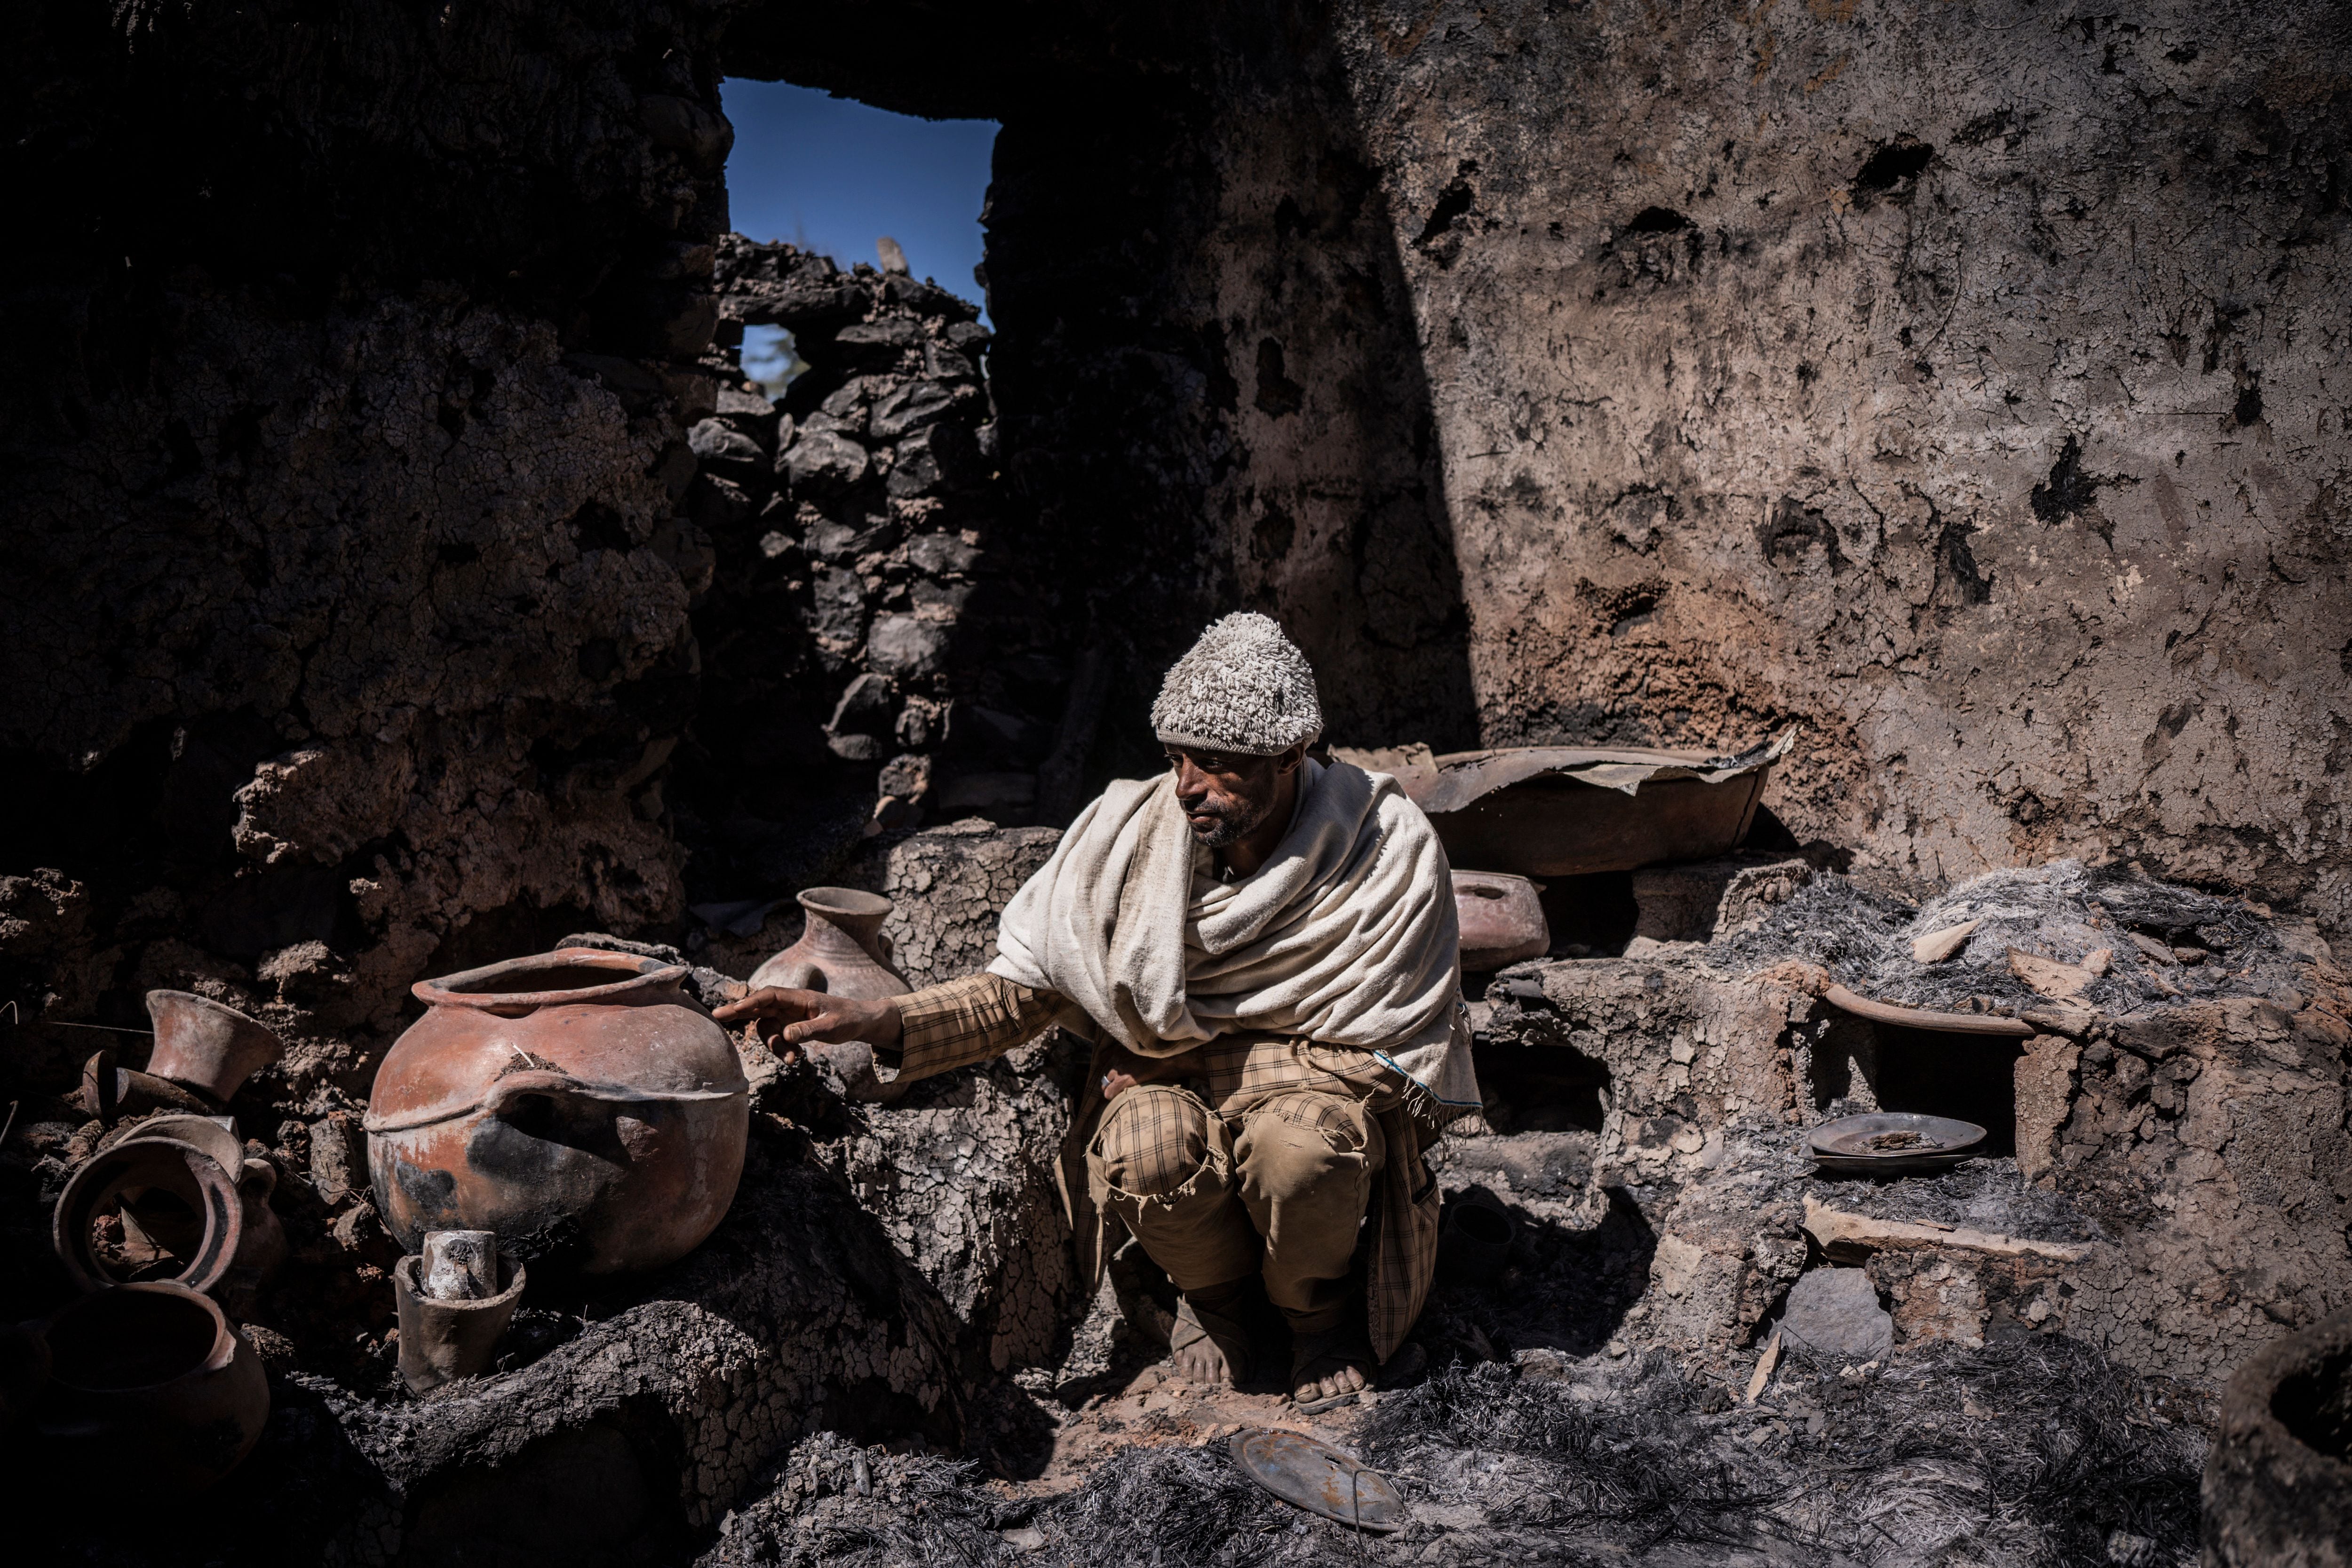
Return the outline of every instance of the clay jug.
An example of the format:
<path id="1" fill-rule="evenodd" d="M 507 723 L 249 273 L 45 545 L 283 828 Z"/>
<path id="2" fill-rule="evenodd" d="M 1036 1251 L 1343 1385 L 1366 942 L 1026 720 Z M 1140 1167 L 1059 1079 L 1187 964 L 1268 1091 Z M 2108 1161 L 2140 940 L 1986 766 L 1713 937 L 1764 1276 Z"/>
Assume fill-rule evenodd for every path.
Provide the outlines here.
<path id="1" fill-rule="evenodd" d="M 1548 922 L 1538 899 L 1541 886 L 1521 876 L 1502 873 L 1458 870 L 1451 873 L 1459 922 L 1462 968 L 1467 973 L 1486 973 L 1548 952 L 1550 940 Z"/>
<path id="2" fill-rule="evenodd" d="M 749 1086 L 728 1035 L 681 987 L 688 967 L 600 949 L 566 949 L 420 983 L 412 989 L 428 1011 L 395 1042 L 378 1072 L 364 1124 L 377 1210 L 405 1251 L 415 1252 L 426 1231 L 489 1230 L 517 1260 L 596 1274 L 659 1267 L 696 1247 L 726 1215 L 741 1173 L 749 1120 Z"/>
<path id="3" fill-rule="evenodd" d="M 257 1441 L 271 1406 L 267 1379 L 257 1356 L 212 1300 L 174 1282 L 115 1285 L 70 1301 L 41 1327 L 50 1363 L 48 1382 L 37 1397 L 37 1430 L 49 1456 L 68 1472 L 119 1477 L 147 1497 L 184 1497 L 201 1490 L 233 1470 Z"/>
<path id="4" fill-rule="evenodd" d="M 763 963 L 751 977 L 750 987 L 777 986 L 816 991 L 858 999 L 878 999 L 908 994 L 912 988 L 894 966 L 887 939 L 879 929 L 894 907 L 889 899 L 849 889 L 821 887 L 803 890 L 796 899 L 807 915 L 804 931 L 798 942 Z"/>

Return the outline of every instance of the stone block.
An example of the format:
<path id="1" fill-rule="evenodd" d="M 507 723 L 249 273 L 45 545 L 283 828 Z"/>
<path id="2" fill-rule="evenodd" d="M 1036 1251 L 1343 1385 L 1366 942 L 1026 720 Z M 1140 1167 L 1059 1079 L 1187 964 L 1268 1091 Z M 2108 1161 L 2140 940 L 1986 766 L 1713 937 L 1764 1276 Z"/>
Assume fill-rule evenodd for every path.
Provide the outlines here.
<path id="1" fill-rule="evenodd" d="M 1780 1328 L 1784 1342 L 1825 1363 L 1860 1364 L 1874 1361 L 1884 1363 L 1891 1356 L 1894 1342 L 1894 1319 L 1879 1303 L 1877 1291 L 1866 1270 L 1856 1268 L 1826 1268 L 1806 1272 L 1790 1290 Z"/>

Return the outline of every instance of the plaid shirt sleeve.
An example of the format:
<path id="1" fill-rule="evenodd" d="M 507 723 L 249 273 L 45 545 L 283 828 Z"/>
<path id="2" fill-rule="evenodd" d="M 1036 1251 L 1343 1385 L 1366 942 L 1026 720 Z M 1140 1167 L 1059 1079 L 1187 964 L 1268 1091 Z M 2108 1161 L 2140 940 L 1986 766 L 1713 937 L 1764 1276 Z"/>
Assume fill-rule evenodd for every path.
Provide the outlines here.
<path id="1" fill-rule="evenodd" d="M 892 1080 L 920 1079 L 1003 1054 L 1035 1037 L 1052 1026 L 1061 999 L 1053 992 L 1032 989 L 994 973 L 983 973 L 922 989 L 896 999 L 901 1017 L 901 1037 L 896 1051 L 877 1051 L 877 1066 L 898 1068 Z"/>

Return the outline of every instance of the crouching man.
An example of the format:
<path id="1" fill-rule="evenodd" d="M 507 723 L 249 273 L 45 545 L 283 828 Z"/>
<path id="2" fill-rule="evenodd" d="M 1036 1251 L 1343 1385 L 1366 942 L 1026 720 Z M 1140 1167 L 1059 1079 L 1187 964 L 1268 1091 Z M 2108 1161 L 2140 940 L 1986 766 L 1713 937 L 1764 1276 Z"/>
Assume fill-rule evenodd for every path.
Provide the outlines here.
<path id="1" fill-rule="evenodd" d="M 1323 726 L 1312 668 L 1274 621 L 1245 612 L 1219 620 L 1168 674 L 1151 715 L 1171 766 L 1153 781 L 1118 781 L 1087 808 L 1001 917 L 998 958 L 985 973 L 882 1002 L 768 988 L 718 1012 L 722 1022 L 756 1018 L 782 1043 L 866 1043 L 887 1077 L 923 1078 L 1004 1053 L 1060 1023 L 1097 1046 L 1060 1171 L 1086 1280 L 1097 1281 L 1115 1215 L 1181 1293 L 1171 1352 L 1178 1373 L 1200 1383 L 1234 1383 L 1249 1375 L 1243 1306 L 1255 1277 L 1293 1336 L 1289 1389 L 1303 1405 L 1350 1394 L 1396 1352 L 1423 1305 L 1434 1259 L 1440 1199 L 1421 1154 L 1444 1121 L 1478 1103 L 1459 987 L 1456 921 L 1446 859 L 1428 821 L 1389 776 L 1305 757 Z M 1361 1238 L 1365 1283 L 1352 1283 Z"/>

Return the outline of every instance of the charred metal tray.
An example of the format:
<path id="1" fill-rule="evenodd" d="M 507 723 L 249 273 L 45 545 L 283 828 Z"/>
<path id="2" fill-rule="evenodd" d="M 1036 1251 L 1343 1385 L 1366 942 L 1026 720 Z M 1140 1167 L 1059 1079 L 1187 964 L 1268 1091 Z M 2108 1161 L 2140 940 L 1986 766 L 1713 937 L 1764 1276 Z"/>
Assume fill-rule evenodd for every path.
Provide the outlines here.
<path id="1" fill-rule="evenodd" d="M 1343 1451 L 1297 1432 L 1258 1428 L 1236 1433 L 1230 1441 L 1229 1449 L 1238 1466 L 1266 1491 L 1306 1510 L 1362 1530 L 1385 1532 L 1401 1529 L 1412 1521 L 1403 1500 L 1391 1480 L 1362 1467 Z"/>
<path id="2" fill-rule="evenodd" d="M 1811 1156 L 1823 1170 L 1875 1174 L 1901 1174 L 1948 1169 L 1981 1152 L 1988 1130 L 1971 1122 L 1910 1112 L 1876 1112 L 1837 1119 L 1813 1130 L 1808 1141 Z"/>

